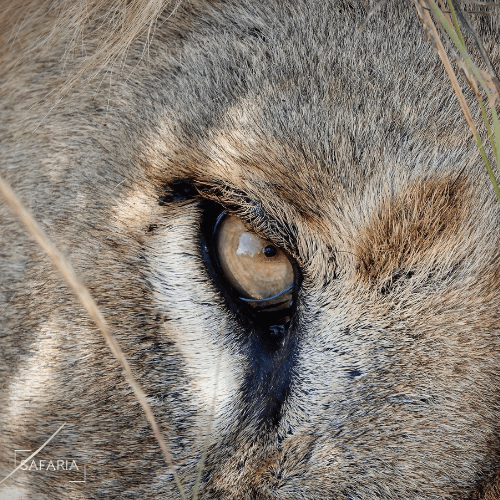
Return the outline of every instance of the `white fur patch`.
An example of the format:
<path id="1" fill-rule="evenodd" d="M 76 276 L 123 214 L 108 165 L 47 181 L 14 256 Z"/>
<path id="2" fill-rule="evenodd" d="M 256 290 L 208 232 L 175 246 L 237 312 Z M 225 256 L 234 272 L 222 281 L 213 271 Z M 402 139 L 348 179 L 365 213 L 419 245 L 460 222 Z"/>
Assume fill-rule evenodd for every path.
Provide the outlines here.
<path id="1" fill-rule="evenodd" d="M 204 267 L 198 246 L 199 237 L 198 214 L 196 210 L 183 207 L 182 211 L 171 217 L 166 227 L 155 235 L 154 253 L 150 257 L 154 276 L 150 277 L 154 287 L 154 295 L 157 309 L 164 311 L 169 320 L 165 328 L 165 336 L 174 341 L 182 356 L 185 364 L 184 369 L 191 379 L 189 386 L 193 404 L 203 409 L 210 415 L 214 393 L 216 397 L 214 421 L 214 432 L 218 424 L 223 426 L 224 414 L 230 415 L 232 406 L 236 402 L 239 388 L 244 375 L 244 364 L 241 354 L 235 352 L 225 339 L 225 333 L 231 326 L 232 321 L 218 294 L 203 271 Z"/>
<path id="2" fill-rule="evenodd" d="M 6 422 L 15 422 L 18 430 L 25 415 L 31 415 L 30 402 L 36 399 L 45 401 L 58 390 L 52 386 L 59 383 L 54 375 L 55 362 L 59 348 L 57 331 L 58 327 L 50 322 L 42 326 L 37 335 L 37 339 L 32 356 L 24 362 L 17 376 L 12 382 L 9 389 L 7 399 L 8 403 L 5 407 L 7 411 Z"/>
<path id="3" fill-rule="evenodd" d="M 8 486 L 0 485 L 0 500 L 25 500 L 29 497 L 26 491 L 20 487 L 16 486 Z"/>

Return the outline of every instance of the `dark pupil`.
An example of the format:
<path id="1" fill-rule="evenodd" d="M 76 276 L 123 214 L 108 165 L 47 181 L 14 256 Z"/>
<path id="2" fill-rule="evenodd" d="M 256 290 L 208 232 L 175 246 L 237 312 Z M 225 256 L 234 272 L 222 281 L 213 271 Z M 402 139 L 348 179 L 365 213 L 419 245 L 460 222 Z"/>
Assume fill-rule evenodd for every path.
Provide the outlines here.
<path id="1" fill-rule="evenodd" d="M 276 255 L 277 251 L 275 247 L 271 245 L 268 245 L 268 246 L 264 248 L 264 255 L 267 257 L 272 257 Z"/>

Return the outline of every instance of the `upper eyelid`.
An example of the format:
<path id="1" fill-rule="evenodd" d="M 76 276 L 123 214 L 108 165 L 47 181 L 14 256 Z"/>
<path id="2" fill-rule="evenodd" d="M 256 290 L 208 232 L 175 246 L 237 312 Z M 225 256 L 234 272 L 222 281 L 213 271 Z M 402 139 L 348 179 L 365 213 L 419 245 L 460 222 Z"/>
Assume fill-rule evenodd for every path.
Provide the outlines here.
<path id="1" fill-rule="evenodd" d="M 195 185 L 196 190 L 201 198 L 215 202 L 221 206 L 228 214 L 236 216 L 243 220 L 255 233 L 263 238 L 272 242 L 282 249 L 286 250 L 288 254 L 294 258 L 297 258 L 297 245 L 295 236 L 296 232 L 293 228 L 286 227 L 267 213 L 259 201 L 249 196 L 245 193 L 232 185 L 226 184 L 205 182 Z"/>
<path id="2" fill-rule="evenodd" d="M 259 202 L 246 195 L 245 193 L 229 185 L 213 184 L 208 184 L 196 185 L 196 189 L 201 198 L 207 200 L 215 202 L 221 206 L 224 210 L 222 211 L 240 218 L 257 233 L 263 232 L 260 228 L 264 225 L 269 227 L 269 217 L 264 211 Z M 272 233 L 272 231 L 267 230 L 266 233 Z"/>

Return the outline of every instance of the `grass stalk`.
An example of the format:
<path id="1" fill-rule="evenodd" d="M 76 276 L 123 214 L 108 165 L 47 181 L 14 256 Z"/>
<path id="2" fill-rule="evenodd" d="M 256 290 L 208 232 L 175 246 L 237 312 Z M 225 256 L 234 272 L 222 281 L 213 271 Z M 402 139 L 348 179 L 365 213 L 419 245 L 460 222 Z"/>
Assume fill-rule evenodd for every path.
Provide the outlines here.
<path id="1" fill-rule="evenodd" d="M 463 113 L 478 147 L 497 198 L 500 204 L 500 190 L 481 138 L 450 61 L 442 43 L 435 24 L 430 14 L 431 11 L 444 30 L 443 37 L 447 34 L 462 58 L 456 60 L 458 66 L 463 70 L 467 80 L 474 92 L 481 110 L 481 114 L 491 145 L 497 168 L 500 174 L 500 122 L 494 105 L 496 98 L 499 94 L 498 81 L 494 71 L 489 73 L 480 70 L 474 63 L 468 52 L 460 27 L 459 19 L 467 23 L 466 27 L 469 32 L 473 30 L 460 10 L 458 12 L 453 0 L 446 0 L 451 13 L 451 19 L 445 14 L 434 0 L 414 0 L 417 12 L 426 31 L 442 62 L 449 77 Z M 491 69 L 491 63 L 476 33 L 473 33 L 476 44 L 487 67 Z M 489 120 L 488 114 L 479 90 L 479 85 L 486 96 L 491 112 L 492 127 Z"/>
<path id="2" fill-rule="evenodd" d="M 220 369 L 221 356 L 219 356 L 216 371 L 216 377 L 211 407 L 211 415 L 210 417 L 205 440 L 203 447 L 202 455 L 197 476 L 193 490 L 193 500 L 197 500 L 199 490 L 206 457 L 208 452 L 208 448 L 212 431 L 213 422 L 215 414 L 215 408 Z M 226 328 L 222 328 L 223 332 Z"/>
<path id="3" fill-rule="evenodd" d="M 144 393 L 135 379 L 129 364 L 115 337 L 110 331 L 105 319 L 89 291 L 76 275 L 70 263 L 58 249 L 35 219 L 25 207 L 7 182 L 0 175 L 0 195 L 22 221 L 27 231 L 50 258 L 55 267 L 60 271 L 66 283 L 98 327 L 111 351 L 121 366 L 125 377 L 141 406 L 173 476 L 183 500 L 187 500 L 182 485 L 174 467 L 170 454 L 161 434 L 151 409 Z"/>

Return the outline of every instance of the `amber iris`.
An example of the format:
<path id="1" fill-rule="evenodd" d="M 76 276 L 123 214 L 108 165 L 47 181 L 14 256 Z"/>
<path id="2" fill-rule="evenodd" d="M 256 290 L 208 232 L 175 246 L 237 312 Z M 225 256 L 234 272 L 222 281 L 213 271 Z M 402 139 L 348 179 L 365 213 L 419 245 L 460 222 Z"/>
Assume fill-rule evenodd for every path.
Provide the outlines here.
<path id="1" fill-rule="evenodd" d="M 224 215 L 217 226 L 216 243 L 219 264 L 226 280 L 242 298 L 258 300 L 268 299 L 280 294 L 291 287 L 294 282 L 294 272 L 292 264 L 286 254 L 271 242 L 260 237 L 246 227 L 240 219 L 234 216 Z"/>

